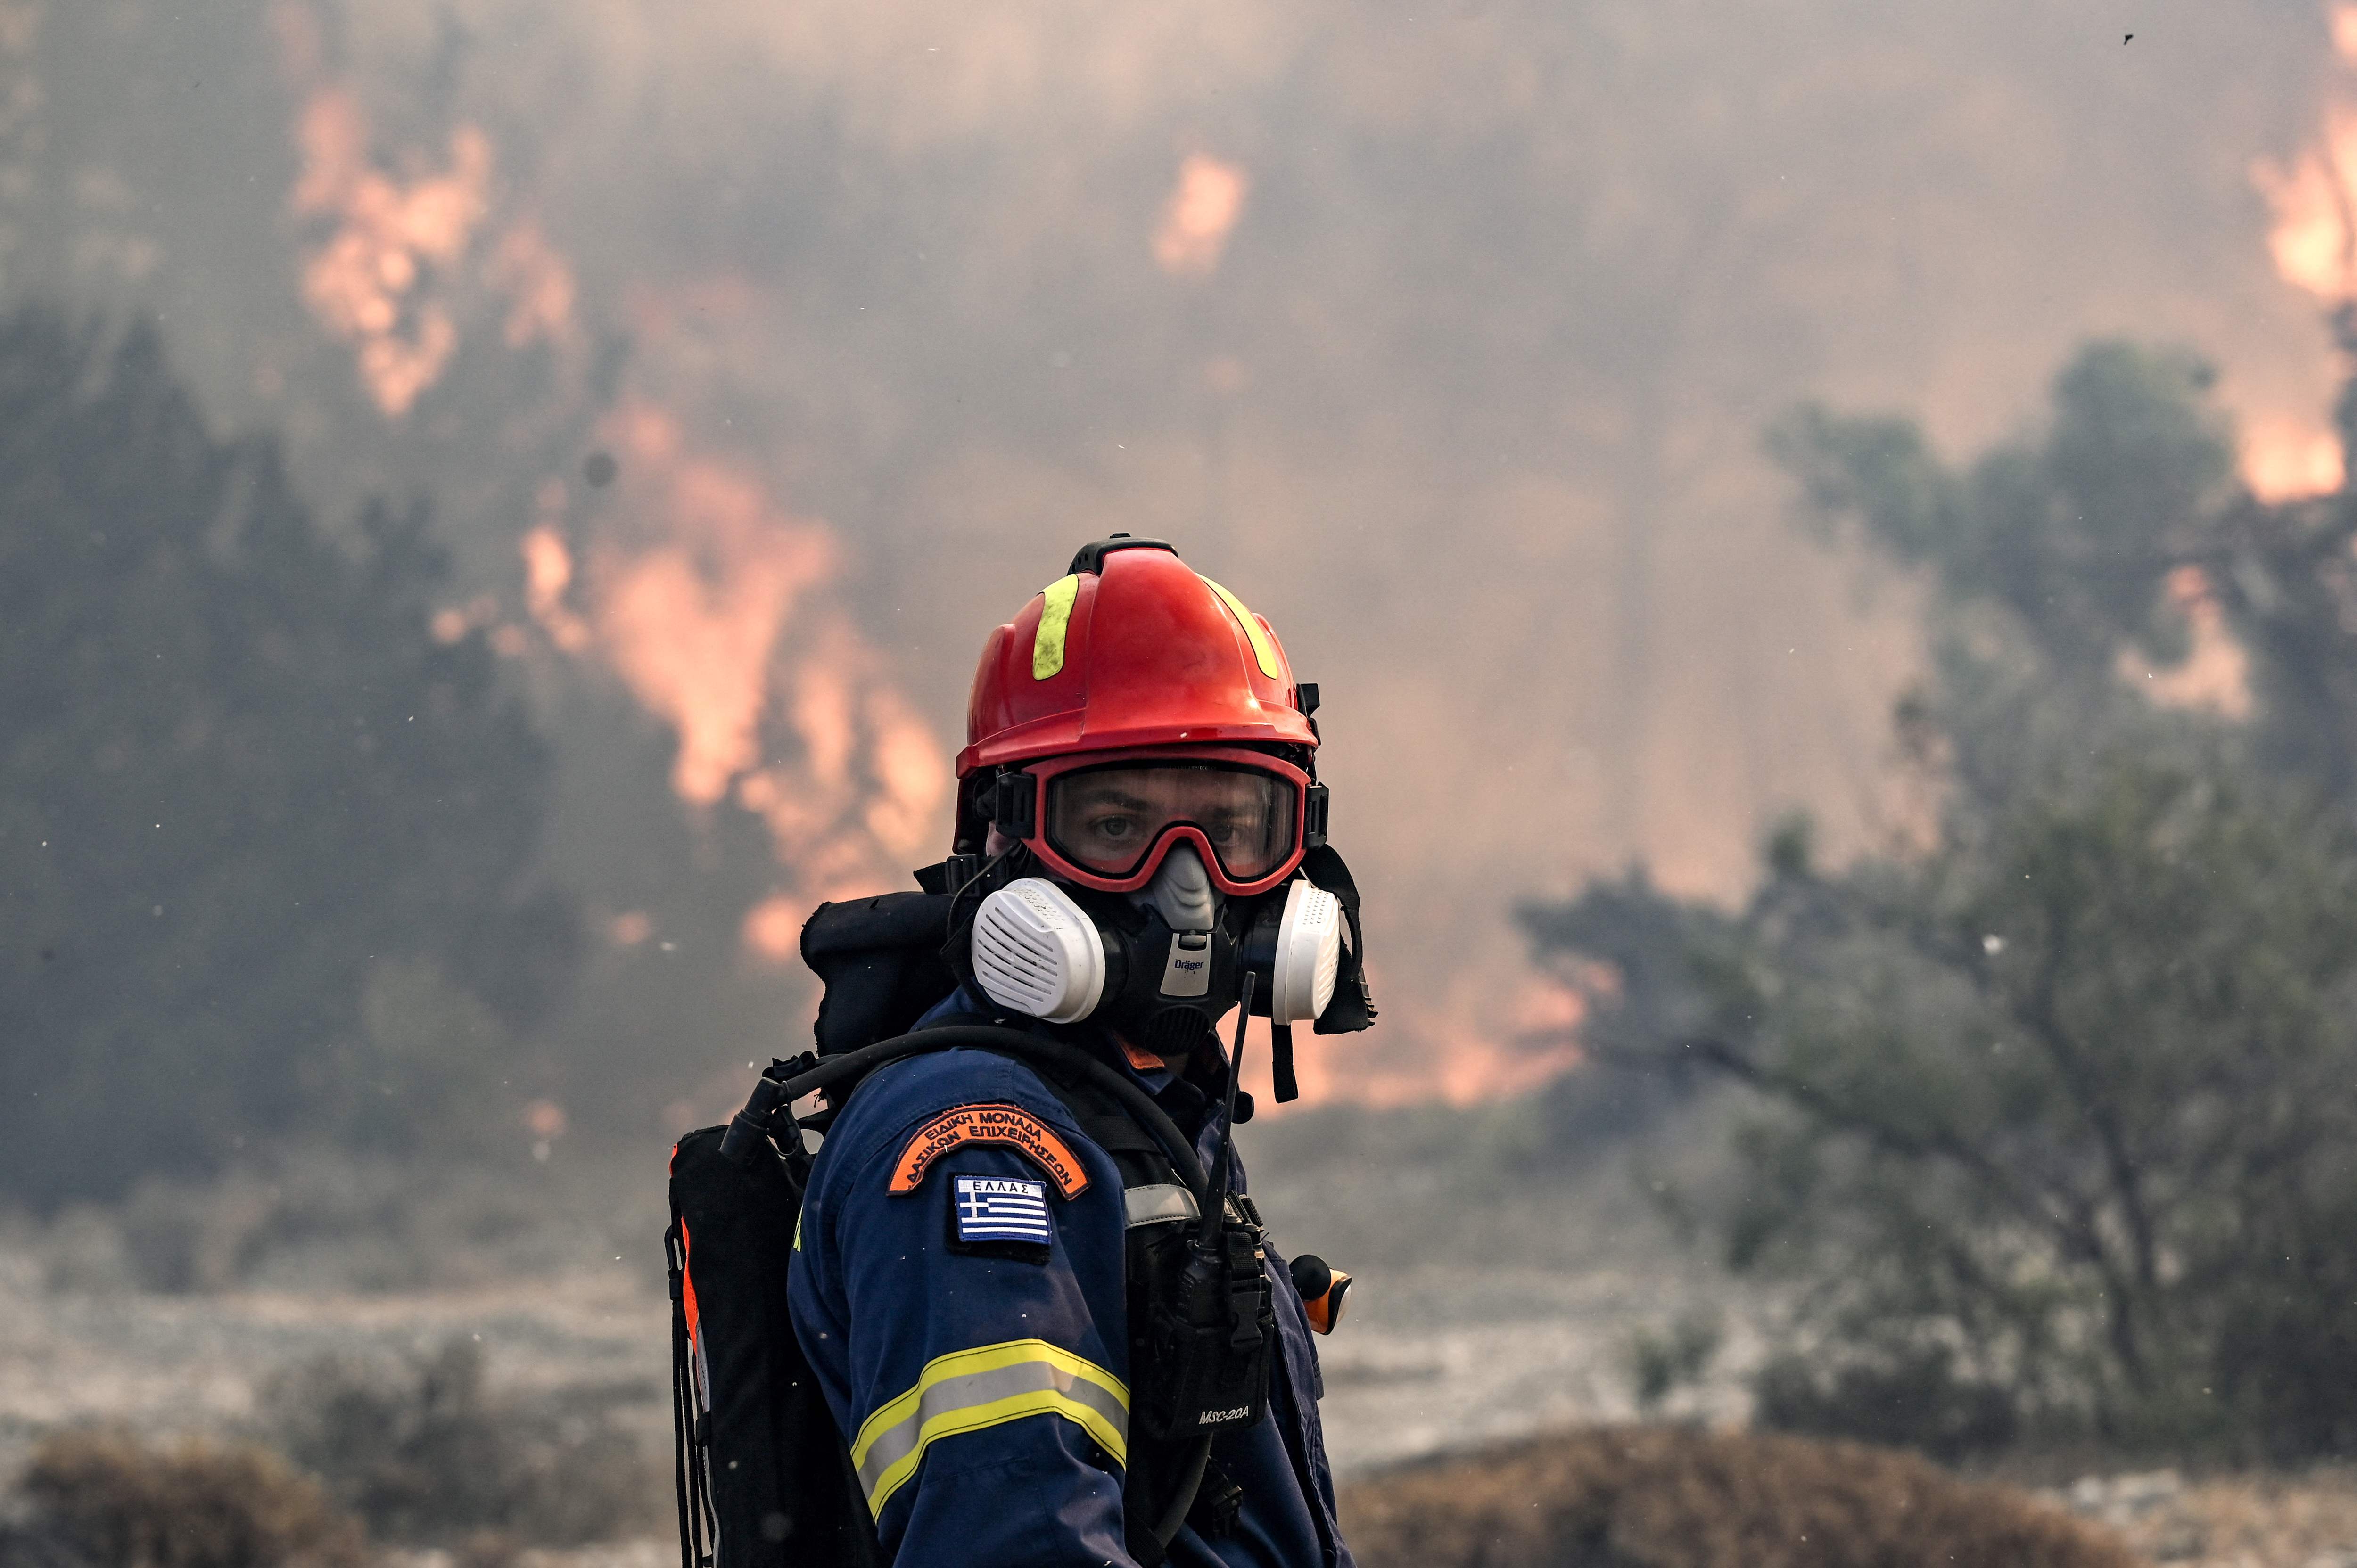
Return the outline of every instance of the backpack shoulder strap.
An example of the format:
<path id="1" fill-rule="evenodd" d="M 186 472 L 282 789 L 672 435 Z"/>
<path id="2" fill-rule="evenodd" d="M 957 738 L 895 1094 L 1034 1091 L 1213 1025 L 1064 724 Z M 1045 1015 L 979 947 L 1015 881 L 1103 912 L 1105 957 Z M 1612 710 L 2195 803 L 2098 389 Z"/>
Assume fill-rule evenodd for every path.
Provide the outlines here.
<path id="1" fill-rule="evenodd" d="M 1208 1185 L 1192 1144 L 1142 1088 L 1071 1045 L 984 1020 L 953 1015 L 909 1034 L 805 1069 L 801 1062 L 774 1064 L 754 1093 L 781 1146 L 801 1146 L 790 1104 L 816 1089 L 827 1090 L 832 1112 L 838 1114 L 860 1082 L 878 1067 L 906 1056 L 963 1047 L 1006 1055 L 1032 1068 L 1088 1137 L 1113 1157 L 1125 1183 L 1125 1289 L 1134 1323 L 1151 1322 L 1150 1302 L 1167 1287 L 1170 1248 L 1181 1230 L 1167 1223 L 1200 1218 Z M 1203 1480 L 1211 1439 L 1208 1436 L 1176 1444 L 1148 1443 L 1142 1434 L 1133 1440 L 1130 1464 L 1124 1472 L 1125 1532 L 1131 1553 L 1146 1568 L 1166 1563 L 1168 1544 L 1185 1522 Z"/>

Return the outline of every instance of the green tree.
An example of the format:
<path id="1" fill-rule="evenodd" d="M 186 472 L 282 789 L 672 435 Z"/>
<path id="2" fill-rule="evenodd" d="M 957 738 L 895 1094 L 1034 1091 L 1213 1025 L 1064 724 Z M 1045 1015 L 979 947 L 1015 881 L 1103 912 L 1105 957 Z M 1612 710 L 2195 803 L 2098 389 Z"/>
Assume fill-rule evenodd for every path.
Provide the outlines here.
<path id="1" fill-rule="evenodd" d="M 1930 842 L 1824 871 L 1795 831 L 1778 835 L 1755 896 L 1731 918 L 1619 882 L 1523 918 L 1539 952 L 1588 992 L 1591 1044 L 1609 1059 L 1704 1070 L 1753 1090 L 1761 1112 L 1740 1135 L 1742 1182 L 1722 1209 L 1729 1262 L 1803 1281 L 1806 1308 L 1790 1359 L 1761 1381 L 1765 1417 L 1959 1449 L 2032 1423 L 2090 1426 L 2123 1441 L 2232 1439 L 2301 1453 L 2357 1445 L 2357 836 L 2344 778 L 2351 718 L 2337 693 L 2357 664 L 2342 619 L 2350 499 L 2270 509 L 2232 483 L 2227 428 L 2203 400 L 2208 374 L 2191 360 L 2108 344 L 2087 350 L 2059 377 L 2050 426 L 1953 471 L 1905 424 L 1798 414 L 1773 436 L 1824 524 L 1927 575 L 1935 674 L 1899 714 L 1907 755 L 1947 787 Z M 2248 650 L 2259 706 L 2248 725 L 2154 708 L 2117 677 L 2124 648 L 2163 660 L 2184 651 L 2183 596 L 2167 585 L 2190 566 L 2211 584 Z"/>
<path id="2" fill-rule="evenodd" d="M 418 1042 L 363 1023 L 371 977 L 429 966 L 451 1009 L 528 1024 L 565 980 L 576 942 L 570 905 L 531 875 L 548 788 L 548 759 L 479 632 L 437 639 L 429 622 L 446 568 L 422 510 L 370 510 L 353 549 L 324 533 L 291 491 L 268 441 L 217 439 L 145 326 L 120 338 L 33 309 L 0 320 L 0 1187 L 36 1202 L 116 1192 L 144 1173 L 209 1169 L 250 1142 L 306 1132 L 412 1141 L 433 1116 L 472 1114 L 497 1064 L 482 1058 L 483 1028 L 450 1030 L 432 1071 L 417 1070 Z"/>

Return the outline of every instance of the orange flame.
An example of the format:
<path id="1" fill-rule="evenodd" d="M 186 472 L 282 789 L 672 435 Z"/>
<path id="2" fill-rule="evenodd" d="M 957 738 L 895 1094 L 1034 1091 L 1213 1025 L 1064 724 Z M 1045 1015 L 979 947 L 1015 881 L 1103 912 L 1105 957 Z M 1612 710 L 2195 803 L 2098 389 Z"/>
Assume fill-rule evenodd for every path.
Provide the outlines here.
<path id="1" fill-rule="evenodd" d="M 1198 153 L 1183 160 L 1153 241 L 1153 252 L 1159 266 L 1175 276 L 1205 276 L 1217 269 L 1232 231 L 1240 218 L 1249 186 L 1249 176 L 1241 166 Z"/>
<path id="2" fill-rule="evenodd" d="M 2287 282 L 2336 302 L 2357 294 L 2357 113 L 2340 106 L 2330 113 L 2322 145 L 2309 150 L 2288 168 L 2263 160 L 2252 173 L 2274 212 L 2269 244 L 2277 271 Z M 2357 5 L 2337 6 L 2330 23 L 2336 49 L 2344 63 L 2357 66 Z"/>
<path id="3" fill-rule="evenodd" d="M 585 626 L 570 613 L 563 600 L 575 575 L 570 548 L 554 528 L 544 522 L 524 535 L 521 546 L 526 571 L 526 587 L 529 607 L 561 648 L 575 649 L 584 645 L 587 634 Z"/>
<path id="4" fill-rule="evenodd" d="M 300 276 L 304 301 L 328 333 L 353 346 L 362 387 L 384 416 L 399 419 L 443 375 L 461 339 L 461 299 L 484 288 L 508 298 L 504 338 L 515 349 L 541 340 L 569 346 L 579 340 L 574 318 L 577 289 L 573 271 L 530 218 L 509 226 L 483 256 L 479 242 L 490 218 L 493 154 L 490 139 L 474 124 L 457 125 L 439 161 L 416 147 L 404 151 L 393 174 L 375 157 L 366 114 L 350 84 L 328 80 L 326 34 L 314 6 L 302 0 L 277 0 L 271 13 L 284 73 L 300 102 L 293 131 L 300 163 L 289 206 L 312 230 Z"/>
<path id="5" fill-rule="evenodd" d="M 387 417 L 400 417 L 441 373 L 457 346 L 457 329 L 447 306 L 428 291 L 435 269 L 457 264 L 486 214 L 491 159 L 489 140 L 473 126 L 460 126 L 451 137 L 447 169 L 402 183 L 369 165 L 365 122 L 350 92 L 329 88 L 313 95 L 299 116 L 296 134 L 304 166 L 291 199 L 297 213 L 331 218 L 334 230 L 303 266 L 304 298 L 328 330 L 356 346 L 361 381 Z"/>
<path id="6" fill-rule="evenodd" d="M 2251 171 L 2272 212 L 2267 244 L 2276 268 L 2285 282 L 2336 304 L 2357 298 L 2357 104 L 2344 102 L 2329 108 L 2321 139 L 2287 166 L 2262 160 Z M 2345 456 L 2336 435 L 2305 424 L 2273 418 L 2254 423 L 2244 431 L 2240 465 L 2244 483 L 2258 499 L 2277 503 L 2340 490 L 2346 481 Z M 2357 66 L 2357 3 L 2336 5 L 2329 20 L 2335 50 L 2344 66 Z M 2194 618 L 2197 641 L 2203 634 L 2203 614 L 2216 612 L 2204 589 L 2193 599 L 2180 598 Z"/>
<path id="7" fill-rule="evenodd" d="M 446 646 L 458 642 L 479 628 L 496 627 L 500 610 L 496 599 L 487 595 L 479 595 L 464 606 L 447 607 L 436 611 L 429 620 L 429 632 L 436 643 Z"/>
<path id="8" fill-rule="evenodd" d="M 615 421 L 618 445 L 649 472 L 659 489 L 667 536 L 644 550 L 602 561 L 595 621 L 607 657 L 643 704 L 673 724 L 681 738 L 672 782 L 683 800 L 705 806 L 723 799 L 735 777 L 755 769 L 760 759 L 759 725 L 770 691 L 772 656 L 799 596 L 831 575 L 836 563 L 833 539 L 820 528 L 777 515 L 753 481 L 714 462 L 683 457 L 679 430 L 668 416 L 640 404 Z"/>
<path id="9" fill-rule="evenodd" d="M 2345 481 L 2344 456 L 2338 437 L 2330 432 L 2310 429 L 2292 421 L 2253 422 L 2244 432 L 2240 467 L 2244 482 L 2255 496 L 2272 504 L 2337 492 Z"/>
<path id="10" fill-rule="evenodd" d="M 2124 650 L 2116 668 L 2121 677 L 2141 686 L 2154 702 L 2165 706 L 2207 710 L 2235 720 L 2247 717 L 2252 709 L 2248 653 L 2231 630 L 2206 574 L 2198 566 L 2181 565 L 2169 572 L 2164 590 L 2190 624 L 2190 650 L 2184 661 L 2167 671 L 2156 670 Z"/>
<path id="11" fill-rule="evenodd" d="M 705 808 L 730 799 L 763 819 L 797 889 L 756 906 L 742 928 L 749 951 L 790 961 L 806 895 L 841 897 L 899 881 L 932 833 L 948 789 L 943 750 L 839 609 L 810 601 L 838 566 L 836 539 L 822 523 L 784 515 L 747 472 L 691 452 L 675 420 L 642 403 L 610 415 L 602 434 L 620 455 L 642 526 L 637 540 L 599 539 L 583 554 L 566 528 L 567 488 L 554 478 L 540 487 L 535 521 L 520 541 L 530 618 L 561 651 L 597 656 L 679 736 L 672 783 L 683 800 Z M 366 120 L 349 89 L 320 84 L 322 36 L 310 6 L 288 0 L 274 10 L 287 73 L 306 93 L 296 133 L 303 161 L 291 206 L 329 225 L 303 267 L 304 298 L 325 327 L 355 347 L 363 386 L 388 418 L 403 415 L 446 369 L 460 338 L 457 298 L 471 280 L 507 298 L 502 337 L 510 348 L 579 345 L 578 282 L 569 261 L 531 218 L 508 224 L 488 247 L 478 243 L 490 225 L 491 145 L 472 125 L 453 132 L 446 166 L 398 178 L 371 162 Z M 527 651 L 528 635 L 479 604 L 436 612 L 430 629 L 449 643 L 485 625 L 503 655 Z M 618 916 L 609 934 L 619 946 L 646 940 L 644 915 Z M 766 756 L 769 740 L 781 740 L 788 757 Z"/>
<path id="12" fill-rule="evenodd" d="M 2309 152 L 2288 169 L 2266 162 L 2255 166 L 2255 177 L 2275 214 L 2268 242 L 2278 272 L 2288 282 L 2326 298 L 2347 298 L 2357 277 L 2357 117 L 2336 111 L 2328 125 L 2325 145 Z"/>
<path id="13" fill-rule="evenodd" d="M 781 513 L 752 476 L 721 460 L 690 452 L 675 421 L 654 407 L 632 403 L 608 421 L 606 435 L 618 450 L 627 501 L 645 508 L 645 542 L 600 542 L 580 574 L 559 526 L 545 520 L 523 539 L 530 607 L 553 641 L 572 651 L 594 648 L 647 709 L 666 720 L 679 738 L 672 784 L 683 800 L 705 808 L 727 800 L 761 818 L 797 887 L 756 905 L 739 929 L 747 950 L 780 963 L 795 959 L 800 924 L 814 901 L 867 893 L 898 881 L 934 833 L 946 794 L 947 756 L 842 612 L 819 596 L 840 562 L 834 537 L 822 524 Z"/>

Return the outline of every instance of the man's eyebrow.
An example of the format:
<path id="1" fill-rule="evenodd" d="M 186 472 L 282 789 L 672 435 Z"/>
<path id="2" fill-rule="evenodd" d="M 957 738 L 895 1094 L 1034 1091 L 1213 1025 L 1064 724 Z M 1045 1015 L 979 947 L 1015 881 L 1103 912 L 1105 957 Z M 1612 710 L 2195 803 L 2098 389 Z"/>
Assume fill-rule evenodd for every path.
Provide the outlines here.
<path id="1" fill-rule="evenodd" d="M 1125 792 L 1117 786 L 1103 784 L 1083 786 L 1076 792 L 1077 803 L 1085 806 L 1112 804 L 1133 810 L 1146 810 L 1152 803 L 1145 799 Z"/>

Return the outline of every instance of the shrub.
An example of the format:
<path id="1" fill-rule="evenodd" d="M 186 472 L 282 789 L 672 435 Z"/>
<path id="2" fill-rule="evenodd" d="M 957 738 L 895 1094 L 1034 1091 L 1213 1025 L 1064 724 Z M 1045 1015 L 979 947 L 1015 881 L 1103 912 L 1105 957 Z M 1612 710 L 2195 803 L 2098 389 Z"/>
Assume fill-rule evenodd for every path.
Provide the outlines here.
<path id="1" fill-rule="evenodd" d="M 1893 1564 L 1938 1563 L 1943 1568 L 2136 1568 L 2126 1548 L 2093 1529 L 2010 1489 L 1960 1481 L 1914 1455 L 1789 1436 L 1706 1434 L 1669 1427 L 1596 1430 L 1512 1445 L 1391 1474 L 1346 1488 L 1342 1498 L 1344 1532 L 1361 1568 L 1887 1568 Z"/>
<path id="2" fill-rule="evenodd" d="M 367 1292 L 469 1285 L 537 1276 L 577 1266 L 582 1257 L 622 1253 L 626 1239 L 660 1227 L 661 1186 L 649 1197 L 640 1165 L 584 1150 L 554 1165 L 523 1159 L 521 1127 L 504 1159 L 454 1157 L 430 1164 L 323 1144 L 260 1151 L 246 1165 L 210 1181 L 142 1182 L 120 1206 L 77 1205 L 45 1224 L 34 1218 L 18 1222 L 7 1257 L 55 1292 L 83 1293 L 135 1289 L 173 1294 L 242 1289 Z"/>
<path id="3" fill-rule="evenodd" d="M 120 1433 L 80 1433 L 51 1437 L 37 1450 L 18 1486 L 31 1508 L 32 1524 L 9 1555 L 54 1562 L 80 1561 L 94 1568 L 353 1568 L 364 1559 L 359 1521 L 336 1508 L 317 1482 L 296 1472 L 275 1455 L 256 1446 L 192 1443 L 163 1452 Z"/>
<path id="4" fill-rule="evenodd" d="M 546 1545 L 609 1540 L 645 1520 L 655 1491 L 653 1472 L 635 1442 L 600 1410 L 575 1411 L 493 1398 L 485 1389 L 481 1351 L 470 1339 L 454 1339 L 431 1355 L 390 1367 L 348 1358 L 324 1357 L 279 1376 L 264 1391 L 264 1405 L 288 1453 L 324 1479 L 334 1497 L 366 1520 L 371 1533 L 386 1541 L 464 1544 L 506 1535 Z"/>
<path id="5" fill-rule="evenodd" d="M 2005 1389 L 1959 1376 L 1953 1353 L 1943 1347 L 1931 1347 L 1875 1358 L 1860 1357 L 1830 1369 L 1792 1354 L 1772 1360 L 1753 1378 L 1756 1423 L 1772 1430 L 1823 1436 L 1849 1436 L 1874 1443 L 1918 1448 L 1938 1459 L 1953 1461 L 2004 1447 L 2015 1439 L 2018 1424 L 2013 1396 Z"/>
<path id="6" fill-rule="evenodd" d="M 1653 1414 L 1678 1390 L 1699 1382 L 1720 1350 L 1724 1336 L 1723 1324 L 1712 1315 L 1690 1314 L 1678 1319 L 1666 1332 L 1641 1331 L 1629 1341 L 1624 1352 L 1632 1389 L 1640 1412 Z"/>

